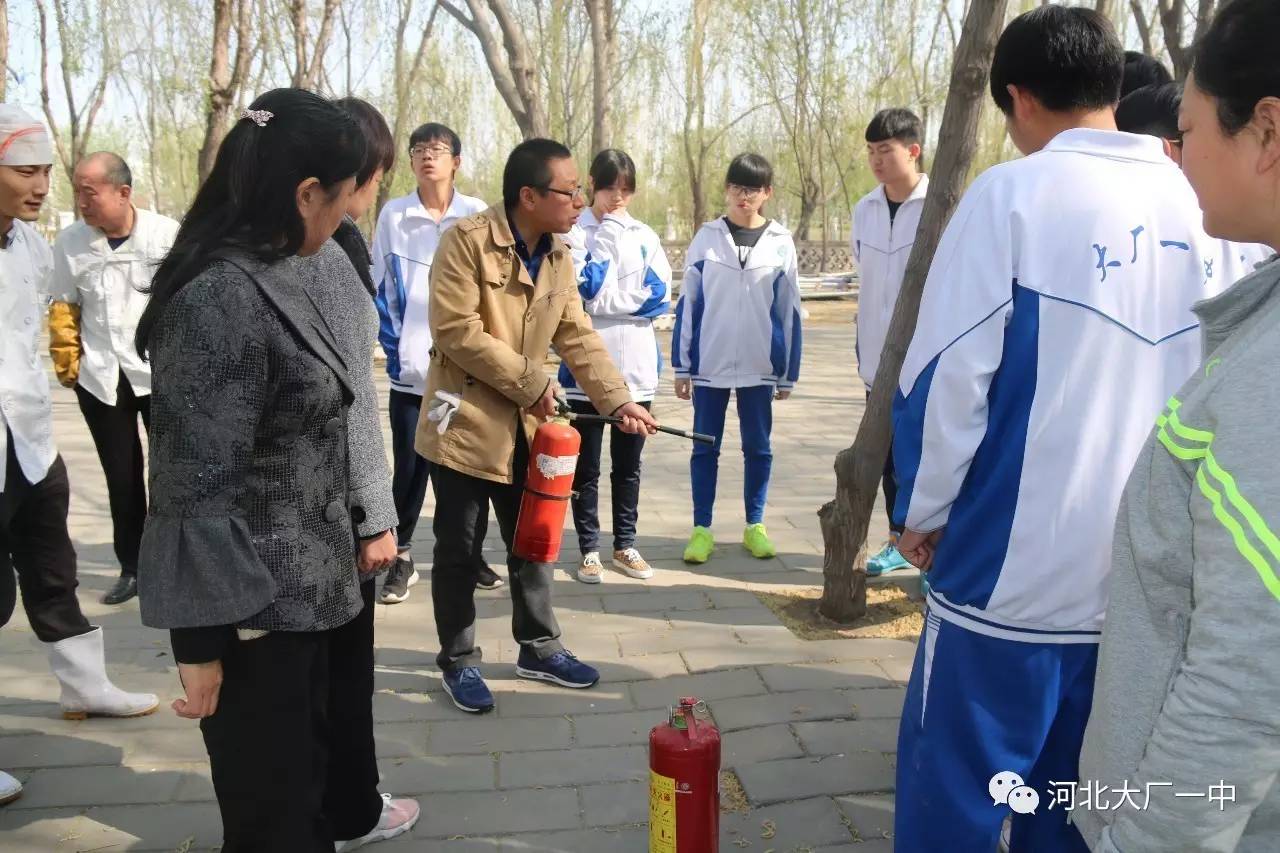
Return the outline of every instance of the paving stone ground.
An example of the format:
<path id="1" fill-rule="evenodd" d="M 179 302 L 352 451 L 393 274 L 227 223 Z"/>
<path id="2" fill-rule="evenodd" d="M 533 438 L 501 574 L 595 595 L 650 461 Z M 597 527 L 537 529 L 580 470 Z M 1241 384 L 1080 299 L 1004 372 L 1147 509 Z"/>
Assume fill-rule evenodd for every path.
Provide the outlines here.
<path id="1" fill-rule="evenodd" d="M 423 578 L 406 603 L 377 609 L 377 741 L 385 790 L 419 797 L 424 816 L 410 836 L 375 847 L 392 851 L 626 852 L 647 850 L 647 734 L 681 695 L 701 696 L 724 733 L 724 767 L 738 774 L 751 810 L 722 817 L 722 850 L 889 852 L 897 720 L 914 644 L 888 640 L 801 641 L 784 628 L 751 592 L 821 584 L 821 537 L 815 511 L 834 491 L 833 454 L 850 440 L 863 409 L 863 392 L 854 372 L 852 323 L 824 322 L 807 327 L 804 377 L 796 397 L 775 407 L 773 482 L 766 521 L 780 551 L 776 560 L 754 561 L 738 544 L 743 526 L 741 457 L 732 410 L 726 435 L 715 531 L 720 545 L 711 563 L 693 570 L 679 560 L 691 520 L 687 442 L 658 435 L 646 450 L 639 547 L 658 569 L 646 583 L 610 572 L 601 586 L 585 586 L 558 570 L 555 595 L 565 641 L 579 656 L 601 666 L 603 682 L 591 691 L 569 691 L 516 679 L 507 590 L 478 593 L 479 633 L 498 712 L 474 719 L 455 710 L 441 691 L 429 591 L 431 497 L 413 549 Z M 167 708 L 179 692 L 166 636 L 139 624 L 136 603 L 109 609 L 97 601 L 115 573 L 105 490 L 94 451 L 72 394 L 59 388 L 54 395 L 55 431 L 73 481 L 72 530 L 80 557 L 81 601 L 93 621 L 105 627 L 111 673 L 126 688 L 158 692 L 163 701 L 158 714 L 138 720 L 66 722 L 58 717 L 56 685 L 20 611 L 0 635 L 0 765 L 25 781 L 26 795 L 0 811 L 0 851 L 160 851 L 217 849 L 221 828 L 199 731 Z M 672 395 L 668 378 L 656 409 L 664 422 L 689 427 L 692 411 Z M 501 544 L 488 542 L 488 559 L 504 573 Z M 880 511 L 871 528 L 882 536 L 886 524 Z M 576 554 L 576 539 L 568 533 L 565 555 Z M 604 478 L 600 506 L 610 506 Z"/>

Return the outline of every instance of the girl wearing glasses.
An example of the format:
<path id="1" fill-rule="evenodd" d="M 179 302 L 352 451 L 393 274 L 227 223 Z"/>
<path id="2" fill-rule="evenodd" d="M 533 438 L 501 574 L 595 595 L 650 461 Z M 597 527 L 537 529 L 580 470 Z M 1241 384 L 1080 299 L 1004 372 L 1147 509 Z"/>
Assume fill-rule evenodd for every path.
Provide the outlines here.
<path id="1" fill-rule="evenodd" d="M 609 148 L 596 155 L 590 167 L 592 206 L 584 210 L 566 238 L 579 265 L 579 290 L 592 323 L 627 382 L 633 400 L 649 410 L 657 390 L 661 361 L 652 319 L 668 314 L 671 268 L 657 234 L 626 211 L 637 188 L 635 163 L 625 152 Z M 615 427 L 610 432 L 613 533 L 613 566 L 632 578 L 647 579 L 654 573 L 635 546 L 644 434 L 628 434 Z M 600 583 L 603 569 L 599 554 L 598 484 L 604 425 L 574 421 L 574 426 L 582 435 L 582 448 L 575 479 L 572 507 L 582 558 L 575 577 L 583 583 Z M 573 411 L 595 415 L 595 408 L 562 363 L 558 378 Z"/>
<path id="2" fill-rule="evenodd" d="M 714 446 L 695 444 L 690 465 L 695 526 L 683 558 L 689 564 L 705 563 L 715 548 L 711 529 L 721 443 L 730 393 L 735 395 L 745 464 L 744 500 L 747 523 L 742 541 L 745 548 L 756 558 L 769 559 L 777 553 L 763 523 L 772 459 L 770 441 L 773 399 L 787 400 L 798 378 L 801 355 L 801 322 L 796 250 L 789 230 L 764 216 L 763 207 L 772 195 L 772 167 L 762 155 L 742 153 L 731 162 L 726 177 L 727 215 L 703 225 L 689 247 L 672 347 L 676 395 L 694 404 L 694 430 L 717 437 Z"/>

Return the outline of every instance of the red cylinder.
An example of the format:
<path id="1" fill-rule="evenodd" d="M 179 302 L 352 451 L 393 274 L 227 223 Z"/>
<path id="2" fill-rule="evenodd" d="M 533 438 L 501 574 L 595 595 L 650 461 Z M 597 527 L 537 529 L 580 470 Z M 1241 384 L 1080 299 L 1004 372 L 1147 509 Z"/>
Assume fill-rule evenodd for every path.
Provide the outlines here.
<path id="1" fill-rule="evenodd" d="M 719 837 L 719 776 L 721 753 L 720 735 L 715 725 L 695 719 L 695 708 L 702 704 L 695 698 L 682 698 L 678 708 L 671 709 L 668 721 L 652 728 L 649 739 L 650 773 L 650 853 L 717 853 Z"/>
<path id="2" fill-rule="evenodd" d="M 517 557 L 537 563 L 550 563 L 558 560 L 581 440 L 580 435 L 567 421 L 553 420 L 541 424 L 535 433 L 530 452 L 529 465 L 512 550 Z"/>

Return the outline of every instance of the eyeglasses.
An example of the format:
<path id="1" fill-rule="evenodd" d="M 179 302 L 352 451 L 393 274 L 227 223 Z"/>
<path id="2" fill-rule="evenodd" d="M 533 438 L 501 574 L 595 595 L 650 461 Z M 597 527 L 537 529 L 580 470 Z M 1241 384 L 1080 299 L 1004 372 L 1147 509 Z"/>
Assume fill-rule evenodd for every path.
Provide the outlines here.
<path id="1" fill-rule="evenodd" d="M 542 190 L 555 193 L 567 197 L 572 201 L 576 201 L 580 199 L 585 199 L 586 191 L 583 187 L 579 186 L 571 190 L 564 190 L 548 186 L 541 188 Z"/>
<path id="2" fill-rule="evenodd" d="M 453 152 L 450 147 L 442 146 L 435 146 L 429 147 L 425 145 L 417 145 L 409 149 L 409 153 L 413 159 L 434 160 L 453 157 Z"/>
<path id="3" fill-rule="evenodd" d="M 764 188 L 756 187 L 746 187 L 735 184 L 726 184 L 726 193 L 737 196 L 745 200 L 751 200 L 765 192 Z"/>

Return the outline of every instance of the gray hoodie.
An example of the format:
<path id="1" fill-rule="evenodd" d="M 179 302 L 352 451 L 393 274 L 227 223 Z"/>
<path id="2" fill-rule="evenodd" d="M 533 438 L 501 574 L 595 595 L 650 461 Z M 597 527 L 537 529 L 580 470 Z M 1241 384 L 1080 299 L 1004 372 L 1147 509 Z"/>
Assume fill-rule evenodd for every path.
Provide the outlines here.
<path id="1" fill-rule="evenodd" d="M 1225 292 L 1196 306 L 1203 332 L 1204 366 L 1171 398 L 1128 481 L 1117 519 L 1110 590 L 1093 704 L 1080 762 L 1080 785 L 1107 786 L 1109 810 L 1076 808 L 1072 817 L 1093 850 L 1144 853 L 1183 851 L 1280 851 L 1280 491 L 1280 454 L 1276 447 L 1280 410 L 1280 261 L 1273 260 Z"/>

